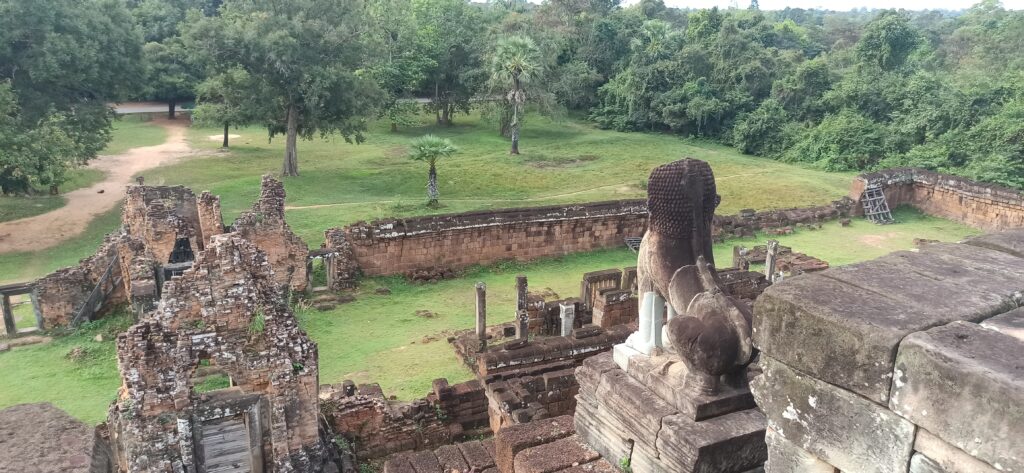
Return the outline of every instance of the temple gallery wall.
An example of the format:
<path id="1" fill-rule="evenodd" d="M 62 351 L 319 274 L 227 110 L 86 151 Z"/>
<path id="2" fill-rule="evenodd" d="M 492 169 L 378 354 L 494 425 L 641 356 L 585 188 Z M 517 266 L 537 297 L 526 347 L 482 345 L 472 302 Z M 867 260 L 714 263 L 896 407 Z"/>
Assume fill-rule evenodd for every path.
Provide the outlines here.
<path id="1" fill-rule="evenodd" d="M 859 176 L 849 198 L 822 207 L 718 216 L 714 175 L 706 163 L 685 158 L 652 171 L 647 199 L 361 223 L 326 231 L 323 247 L 310 251 L 284 221 L 284 185 L 265 176 L 259 199 L 231 225 L 222 224 L 218 197 L 178 187 L 134 186 L 129 189 L 121 228 L 108 236 L 95 255 L 34 282 L 0 288 L 2 294 L 31 293 L 42 330 L 73 326 L 126 304 L 133 309 L 136 323 L 117 338 L 117 361 L 122 382 L 103 425 L 86 426 L 46 404 L 0 409 L 0 471 L 22 471 L 30 464 L 38 471 L 106 472 L 356 472 L 370 464 L 387 473 L 538 473 L 542 472 L 737 473 L 880 472 L 940 473 L 1024 471 L 1024 357 L 1024 198 L 1020 193 L 917 170 L 897 170 Z M 566 276 L 580 279 L 580 292 L 564 299 L 530 289 L 529 275 L 510 276 L 507 288 L 474 287 L 476 326 L 450 336 L 450 347 L 474 378 L 458 385 L 439 378 L 424 397 L 410 401 L 390 400 L 379 385 L 319 379 L 317 346 L 298 325 L 288 299 L 307 291 L 344 291 L 359 284 L 359 275 L 444 271 L 511 258 L 526 259 L 628 244 L 637 250 L 637 265 Z M 959 244 L 936 243 L 842 268 L 775 244 L 735 249 L 733 261 L 714 261 L 711 244 L 728 235 L 746 235 L 859 214 L 864 188 L 877 186 L 893 206 L 906 203 L 992 232 Z M 487 291 L 515 291 L 515 314 L 488 313 Z M 327 287 L 312 287 L 311 267 L 320 258 L 327 270 Z M 749 270 L 749 264 L 764 262 L 767 274 Z"/>

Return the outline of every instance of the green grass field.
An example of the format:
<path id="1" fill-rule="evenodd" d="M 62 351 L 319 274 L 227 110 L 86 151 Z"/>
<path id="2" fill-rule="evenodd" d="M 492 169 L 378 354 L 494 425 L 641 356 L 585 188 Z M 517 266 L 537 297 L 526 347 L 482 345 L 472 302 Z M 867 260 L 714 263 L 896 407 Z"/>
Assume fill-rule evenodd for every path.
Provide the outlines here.
<path id="1" fill-rule="evenodd" d="M 123 115 L 113 122 L 113 133 L 111 141 L 101 154 L 106 155 L 119 154 L 136 147 L 153 146 L 163 143 L 166 139 L 167 133 L 165 129 L 151 123 L 148 117 L 144 115 Z"/>
<path id="2" fill-rule="evenodd" d="M 158 145 L 166 139 L 166 131 L 162 128 L 152 124 L 136 116 L 126 116 L 114 121 L 112 140 L 100 155 L 118 154 L 135 147 Z M 0 222 L 20 219 L 42 214 L 66 205 L 67 199 L 61 195 L 50 195 L 42 191 L 39 195 L 27 196 L 0 196 Z M 104 173 L 98 170 L 83 168 L 72 171 L 69 176 L 69 180 L 60 186 L 60 191 L 64 193 L 90 186 L 104 179 Z"/>
<path id="3" fill-rule="evenodd" d="M 360 382 L 379 382 L 386 392 L 407 400 L 427 394 L 434 378 L 447 377 L 452 383 L 469 379 L 471 373 L 458 363 L 446 339 L 452 332 L 473 327 L 474 283 L 481 280 L 488 284 L 488 318 L 491 324 L 512 320 L 515 274 L 527 274 L 532 291 L 549 289 L 563 297 L 576 296 L 583 272 L 635 265 L 636 255 L 624 248 L 550 258 L 525 264 L 508 263 L 469 270 L 460 278 L 427 285 L 410 284 L 398 277 L 365 279 L 356 294 L 357 300 L 325 312 L 297 307 L 295 312 L 302 326 L 319 345 L 321 383 L 336 383 L 348 378 Z M 112 334 L 125 323 L 116 319 L 80 330 L 78 334 L 57 339 L 53 343 L 16 349 L 0 355 L 0 408 L 19 403 L 50 401 L 87 422 L 100 421 L 118 386 Z M 829 222 L 820 230 L 799 229 L 798 233 L 777 238 L 782 244 L 838 265 L 874 258 L 894 251 L 913 248 L 913 238 L 955 241 L 980 232 L 956 223 L 923 215 L 911 208 L 895 211 L 899 224 L 879 227 L 863 220 L 853 220 L 851 227 L 841 227 L 837 221 Z M 768 238 L 761 235 L 754 239 L 728 241 L 715 247 L 717 261 L 723 266 L 730 264 L 733 244 L 760 245 Z M 86 348 L 90 356 L 84 361 L 74 362 L 65 357 L 76 345 Z M 377 287 L 388 287 L 393 293 L 387 297 L 373 293 Z M 427 310 L 437 314 L 432 318 L 417 317 L 416 310 Z M 95 333 L 105 333 L 105 342 L 94 342 Z"/>
<path id="4" fill-rule="evenodd" d="M 707 160 L 714 168 L 723 202 L 720 212 L 734 213 L 744 208 L 767 209 L 825 204 L 846 194 L 852 175 L 826 172 L 744 155 L 729 147 L 681 139 L 677 136 L 598 130 L 585 123 L 571 120 L 554 121 L 532 116 L 522 133 L 521 156 L 508 155 L 508 142 L 494 131 L 494 127 L 475 116 L 460 116 L 454 127 L 435 127 L 424 116 L 424 125 L 392 133 L 385 123 L 374 123 L 364 144 L 349 144 L 339 137 L 298 142 L 300 177 L 285 178 L 289 225 L 312 246 L 320 246 L 325 228 L 376 218 L 643 197 L 641 185 L 653 167 L 686 156 Z M 250 207 L 258 194 L 261 174 L 279 174 L 284 141 L 282 136 L 269 143 L 263 128 L 244 128 L 230 131 L 241 136 L 232 140 L 231 151 L 146 172 L 147 183 L 181 184 L 220 195 L 226 220 L 233 220 L 239 212 Z M 459 154 L 438 163 L 441 208 L 425 207 L 426 165 L 406 158 L 407 146 L 414 138 L 429 133 L 449 138 L 460 148 Z M 188 135 L 193 146 L 212 150 L 220 147 L 219 128 L 192 128 Z"/>

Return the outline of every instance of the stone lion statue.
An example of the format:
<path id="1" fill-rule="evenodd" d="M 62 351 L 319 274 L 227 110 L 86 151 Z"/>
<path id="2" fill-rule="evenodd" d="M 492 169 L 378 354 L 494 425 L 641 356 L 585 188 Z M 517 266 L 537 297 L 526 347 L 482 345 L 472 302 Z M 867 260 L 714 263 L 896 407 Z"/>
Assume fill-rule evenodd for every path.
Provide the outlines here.
<path id="1" fill-rule="evenodd" d="M 640 245 L 637 264 L 638 292 L 641 296 L 639 329 L 626 344 L 648 356 L 664 349 L 675 353 L 686 365 L 695 388 L 702 391 L 715 391 L 720 376 L 741 369 L 749 363 L 752 354 L 751 335 L 751 315 L 745 305 L 738 303 L 722 291 L 714 267 L 712 244 L 712 223 L 714 212 L 720 201 L 711 167 L 704 161 L 686 158 L 658 167 L 651 172 L 648 185 L 649 226 Z"/>

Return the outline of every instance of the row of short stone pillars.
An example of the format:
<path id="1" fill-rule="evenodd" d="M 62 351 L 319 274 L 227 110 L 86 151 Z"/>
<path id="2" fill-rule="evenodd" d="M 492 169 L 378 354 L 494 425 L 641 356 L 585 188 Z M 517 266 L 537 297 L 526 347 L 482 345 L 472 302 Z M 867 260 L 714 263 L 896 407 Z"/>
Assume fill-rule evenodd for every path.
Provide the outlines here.
<path id="1" fill-rule="evenodd" d="M 529 332 L 529 316 L 527 311 L 528 291 L 528 283 L 526 275 L 517 275 L 516 280 L 516 339 L 527 339 Z M 485 351 L 487 344 L 486 299 L 486 283 L 478 282 L 475 287 L 476 291 L 476 332 L 479 342 L 480 351 Z M 575 321 L 575 304 L 571 302 L 560 303 L 560 336 L 571 336 Z"/>

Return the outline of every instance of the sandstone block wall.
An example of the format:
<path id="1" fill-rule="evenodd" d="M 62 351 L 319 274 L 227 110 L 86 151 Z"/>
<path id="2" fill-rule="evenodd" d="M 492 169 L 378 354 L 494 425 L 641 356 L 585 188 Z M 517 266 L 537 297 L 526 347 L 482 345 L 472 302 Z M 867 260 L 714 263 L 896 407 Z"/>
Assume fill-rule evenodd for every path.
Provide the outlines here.
<path id="1" fill-rule="evenodd" d="M 387 220 L 355 224 L 344 229 L 347 239 L 352 245 L 356 259 L 364 274 L 372 276 L 400 273 L 412 270 L 438 267 L 461 268 L 476 264 L 487 264 L 509 259 L 526 260 L 623 245 L 626 236 L 642 236 L 646 222 L 646 211 L 643 201 L 619 201 L 584 205 L 545 207 L 447 215 L 401 220 Z"/>
<path id="2" fill-rule="evenodd" d="M 989 231 L 996 231 L 1024 227 L 1024 192 L 991 184 L 981 183 L 964 178 L 913 168 L 898 168 L 859 175 L 853 182 L 849 197 L 857 202 L 853 210 L 859 215 L 864 211 L 859 201 L 867 184 L 876 184 L 882 187 L 891 209 L 901 205 L 910 205 L 928 214 L 961 222 L 967 225 Z"/>
<path id="3" fill-rule="evenodd" d="M 77 266 L 60 269 L 41 278 L 34 282 L 34 298 L 43 321 L 43 328 L 47 330 L 69 326 L 75 316 L 87 302 L 99 282 L 104 283 L 100 289 L 106 297 L 99 301 L 99 307 L 91 315 L 100 316 L 117 305 L 128 300 L 128 294 L 123 283 L 122 267 L 114 261 L 118 258 L 118 245 L 121 235 L 112 234 L 107 236 L 95 254 L 80 261 Z M 115 264 L 110 274 L 104 281 L 103 277 L 112 264 Z"/>
<path id="4" fill-rule="evenodd" d="M 871 473 L 1024 471 L 1024 379 L 1020 375 L 1024 370 L 1024 333 L 1024 229 L 973 238 L 962 244 L 931 244 L 915 252 L 898 252 L 875 260 L 791 278 L 766 290 L 755 302 L 753 331 L 755 345 L 760 349 L 763 373 L 752 382 L 753 393 L 768 422 L 769 459 L 765 470 L 775 472 L 845 471 Z"/>
<path id="5" fill-rule="evenodd" d="M 346 240 L 351 245 L 355 259 L 364 274 L 371 276 L 405 273 L 412 270 L 442 267 L 454 269 L 512 259 L 524 261 L 544 257 L 623 246 L 627 237 L 642 237 L 647 225 L 646 201 L 641 200 L 625 200 L 573 205 L 514 209 L 433 216 L 420 218 L 379 220 L 369 223 L 362 222 L 343 228 Z M 803 223 L 818 222 L 847 214 L 851 202 L 845 199 L 826 206 L 758 212 L 750 210 L 734 216 L 715 216 L 715 234 L 719 237 L 752 235 L 755 230 Z"/>
<path id="6" fill-rule="evenodd" d="M 378 384 L 367 384 L 356 386 L 350 381 L 321 390 L 322 412 L 335 433 L 344 436 L 352 445 L 354 453 L 362 460 L 379 458 L 400 452 L 433 449 L 474 433 L 488 425 L 487 402 L 482 385 L 475 380 L 450 386 L 444 378 L 433 382 L 433 391 L 425 397 L 408 402 L 389 402 Z"/>

